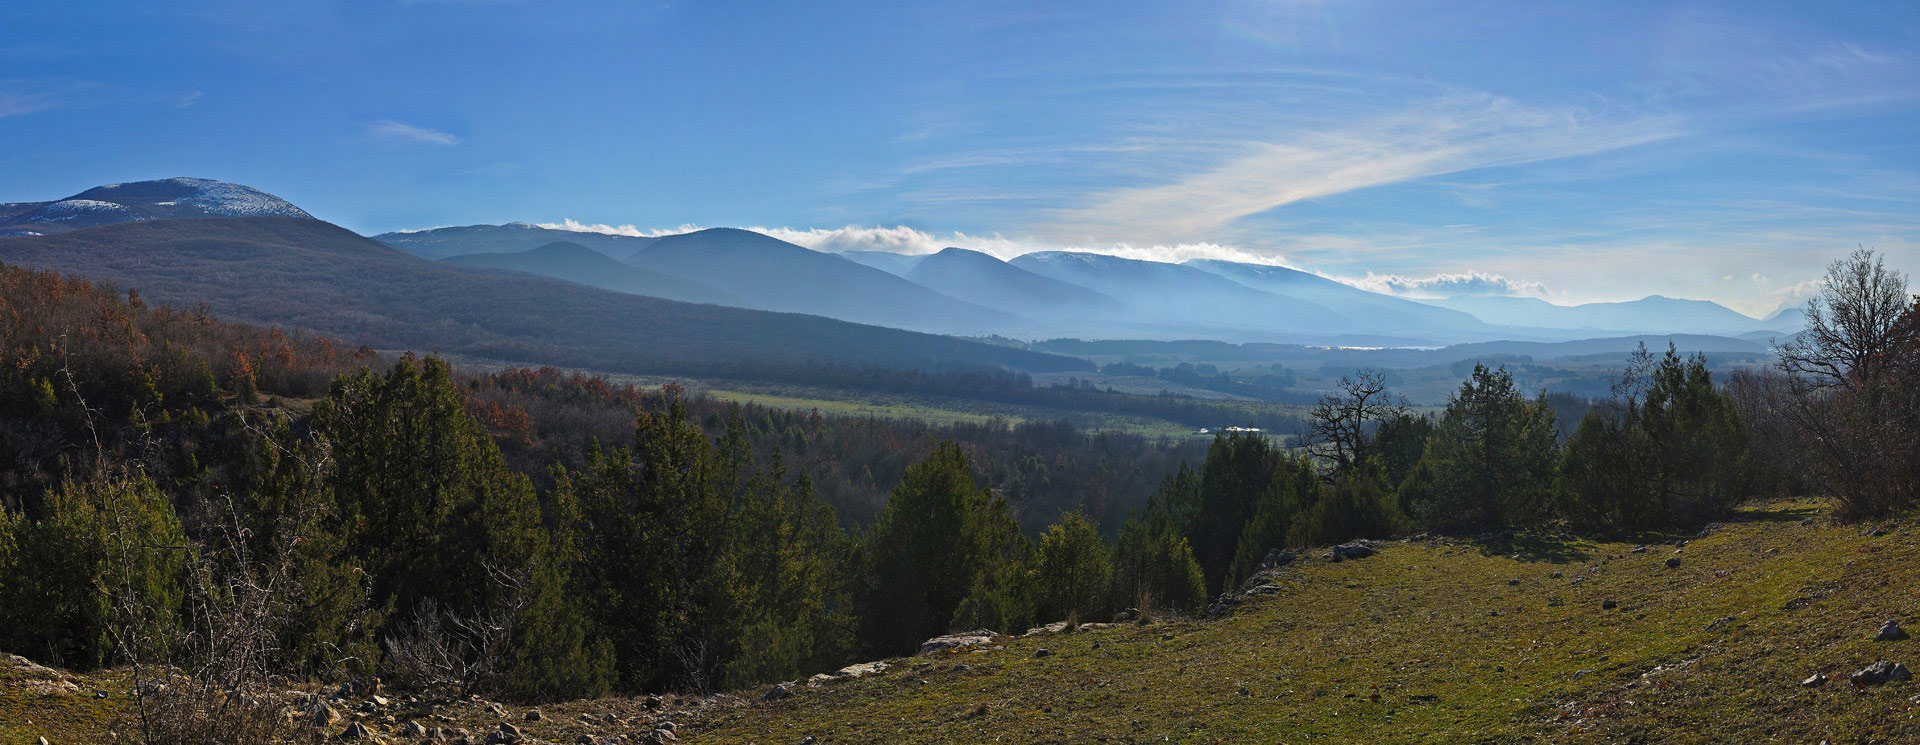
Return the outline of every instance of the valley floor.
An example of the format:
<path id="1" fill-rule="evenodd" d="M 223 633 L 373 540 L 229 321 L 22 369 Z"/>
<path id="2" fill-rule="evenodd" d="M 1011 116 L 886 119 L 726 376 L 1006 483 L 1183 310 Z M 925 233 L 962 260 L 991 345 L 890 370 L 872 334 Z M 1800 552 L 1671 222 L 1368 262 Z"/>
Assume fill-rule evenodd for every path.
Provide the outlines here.
<path id="1" fill-rule="evenodd" d="M 659 720 L 674 720 L 680 743 L 854 743 L 1687 742 L 1920 742 L 1920 682 L 1855 687 L 1848 674 L 1880 659 L 1920 666 L 1920 640 L 1875 642 L 1875 631 L 1889 618 L 1920 623 L 1920 536 L 1914 523 L 1834 524 L 1818 502 L 1792 502 L 1755 507 L 1699 536 L 1641 536 L 1618 543 L 1541 537 L 1485 542 L 1432 539 L 1388 543 L 1373 557 L 1334 563 L 1315 555 L 1260 579 L 1271 586 L 1221 618 L 1000 638 L 990 649 L 892 661 L 888 671 L 856 679 L 791 686 L 792 695 L 762 701 L 764 689 L 649 708 L 635 699 L 587 701 L 544 707 L 541 722 L 526 722 L 522 710 L 456 706 L 441 713 L 449 721 L 482 733 L 509 719 L 532 736 L 557 742 L 649 730 Z M 0 743 L 87 742 L 113 707 L 92 700 L 94 688 L 113 689 L 113 676 L 79 681 L 78 693 L 29 689 L 19 671 L 0 671 Z M 369 713 L 376 730 L 391 732 L 404 718 Z M 1802 684 L 1817 673 L 1831 679 L 1816 687 Z"/>

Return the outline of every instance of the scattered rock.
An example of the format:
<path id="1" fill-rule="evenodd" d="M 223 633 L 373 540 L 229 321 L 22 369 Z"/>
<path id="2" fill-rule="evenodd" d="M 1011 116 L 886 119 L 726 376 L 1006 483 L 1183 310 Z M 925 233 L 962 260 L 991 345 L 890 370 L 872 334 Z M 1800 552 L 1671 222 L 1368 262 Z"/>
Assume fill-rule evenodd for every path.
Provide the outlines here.
<path id="1" fill-rule="evenodd" d="M 1670 569 L 1678 568 L 1682 564 L 1682 560 L 1678 557 L 1669 557 L 1664 562 L 1665 566 Z"/>
<path id="2" fill-rule="evenodd" d="M 1377 551 L 1367 542 L 1363 540 L 1334 546 L 1326 555 L 1326 558 L 1335 561 L 1364 558 L 1373 555 Z"/>
<path id="3" fill-rule="evenodd" d="M 1554 571 L 1549 574 L 1551 579 L 1559 579 L 1563 577 L 1563 573 L 1559 571 Z"/>
<path id="4" fill-rule="evenodd" d="M 1520 584 L 1520 580 L 1516 579 L 1509 579 L 1506 583 L 1510 586 L 1516 586 Z"/>
<path id="5" fill-rule="evenodd" d="M 1713 621 L 1706 626 L 1705 630 L 1711 631 L 1721 626 L 1729 624 L 1737 620 L 1737 616 L 1726 616 Z"/>
<path id="6" fill-rule="evenodd" d="M 792 691 L 785 683 L 774 685 L 761 696 L 760 700 L 764 702 L 781 700 L 792 696 Z"/>
<path id="7" fill-rule="evenodd" d="M 1041 648 L 1036 650 L 1034 657 L 1039 658 L 1047 657 L 1053 654 L 1049 649 Z"/>
<path id="8" fill-rule="evenodd" d="M 1903 664 L 1884 660 L 1872 664 L 1853 673 L 1849 677 L 1850 681 L 1857 686 L 1881 685 L 1889 682 L 1910 680 L 1912 676 L 1910 672 Z"/>
<path id="9" fill-rule="evenodd" d="M 1294 561 L 1296 557 L 1289 552 L 1277 549 L 1269 552 L 1263 562 L 1263 566 L 1267 568 L 1276 568 L 1288 565 Z"/>
<path id="10" fill-rule="evenodd" d="M 1644 546 L 1640 546 L 1630 550 L 1629 553 L 1635 553 L 1635 554 L 1648 552 L 1648 547 Z"/>
<path id="11" fill-rule="evenodd" d="M 1890 619 L 1881 627 L 1875 637 L 1875 641 L 1887 642 L 1907 640 L 1910 635 L 1902 629 L 1897 619 Z"/>
<path id="12" fill-rule="evenodd" d="M 362 724 L 358 722 L 350 723 L 339 735 L 339 738 L 345 740 L 357 740 L 368 739 L 372 737 L 372 733 Z"/>
<path id="13" fill-rule="evenodd" d="M 1238 690 L 1238 695 L 1243 696 L 1250 696 L 1251 694 L 1250 689 L 1242 685 Z"/>
<path id="14" fill-rule="evenodd" d="M 917 653 L 922 656 L 931 655 L 943 652 L 962 650 L 990 645 L 996 633 L 988 630 L 977 630 L 935 637 L 923 643 Z"/>
<path id="15" fill-rule="evenodd" d="M 407 726 L 401 730 L 400 734 L 412 738 L 423 738 L 432 736 L 431 732 L 417 721 L 413 722 L 409 722 Z"/>
<path id="16" fill-rule="evenodd" d="M 1617 602 L 1611 599 L 1604 599 L 1601 604 L 1602 609 L 1613 609 L 1617 607 Z"/>
<path id="17" fill-rule="evenodd" d="M 536 709 L 533 709 L 526 712 L 525 717 L 525 721 L 536 722 L 543 720 L 543 716 L 540 710 Z"/>
<path id="18" fill-rule="evenodd" d="M 815 745 L 817 739 L 813 736 L 809 735 L 804 737 L 798 741 L 798 745 Z"/>
<path id="19" fill-rule="evenodd" d="M 1817 673 L 1800 682 L 1800 686 L 1808 688 L 1817 687 L 1826 683 L 1829 679 L 1823 674 Z"/>

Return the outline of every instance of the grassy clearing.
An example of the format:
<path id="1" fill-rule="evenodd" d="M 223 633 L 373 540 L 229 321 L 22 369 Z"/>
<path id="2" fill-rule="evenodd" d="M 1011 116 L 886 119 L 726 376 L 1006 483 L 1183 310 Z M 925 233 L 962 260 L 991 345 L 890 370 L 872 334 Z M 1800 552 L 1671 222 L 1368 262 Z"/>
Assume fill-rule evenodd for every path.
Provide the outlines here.
<path id="1" fill-rule="evenodd" d="M 1788 504 L 1746 513 L 1743 521 L 1681 546 L 1583 541 L 1496 544 L 1405 541 L 1369 559 L 1332 564 L 1315 560 L 1279 573 L 1275 598 L 1251 602 L 1226 619 L 1013 639 L 1000 651 L 908 665 L 884 676 L 806 690 L 782 702 L 714 711 L 691 728 L 701 743 L 780 743 L 813 736 L 821 743 L 1099 742 L 1723 742 L 1912 741 L 1920 732 L 1910 699 L 1920 690 L 1913 682 L 1854 691 L 1844 674 L 1880 658 L 1920 662 L 1920 642 L 1870 642 L 1878 623 L 1910 611 L 1920 590 L 1919 547 L 1905 524 L 1883 538 L 1862 538 L 1860 526 L 1799 523 L 1815 506 Z M 1798 682 L 1818 671 L 1838 680 L 1817 689 Z"/>
<path id="2" fill-rule="evenodd" d="M 1817 502 L 1789 502 L 1748 510 L 1738 520 L 1700 536 L 1636 536 L 1631 540 L 1403 541 L 1370 558 L 1336 564 L 1313 558 L 1273 574 L 1276 595 L 1243 603 L 1225 618 L 1006 639 L 996 651 L 902 660 L 878 676 L 795 689 L 791 698 L 758 704 L 759 690 L 693 701 L 675 712 L 681 741 L 700 743 L 925 743 L 1364 742 L 1429 743 L 1586 742 L 1920 742 L 1919 681 L 1855 689 L 1845 674 L 1881 658 L 1920 664 L 1920 641 L 1871 642 L 1879 623 L 1894 617 L 1920 628 L 1920 540 L 1911 521 L 1875 526 L 1833 524 Z M 541 725 L 475 706 L 448 711 L 459 725 L 483 733 L 505 719 L 524 725 L 533 736 L 566 743 L 581 734 L 625 734 L 658 716 L 631 699 L 549 705 Z M 96 732 L 105 704 L 23 695 L 0 677 L 0 743 L 29 742 L 27 719 Z M 592 727 L 580 714 L 602 721 L 609 712 L 626 719 L 619 728 Z M 1812 689 L 1798 683 L 1817 672 L 1834 680 Z"/>
<path id="3" fill-rule="evenodd" d="M 1070 411 L 944 396 L 887 393 L 852 389 L 719 379 L 627 374 L 578 369 L 582 373 L 601 377 L 613 383 L 649 387 L 677 384 L 692 392 L 723 400 L 798 411 L 819 411 L 822 415 L 927 421 L 934 424 L 981 423 L 998 420 L 1011 424 L 1032 421 L 1068 421 L 1083 429 L 1129 433 L 1156 438 L 1197 437 L 1194 427 L 1154 417 Z M 490 372 L 512 367 L 504 363 L 449 355 L 462 370 Z M 1282 404 L 1243 403 L 1247 409 L 1275 410 L 1303 409 Z"/>

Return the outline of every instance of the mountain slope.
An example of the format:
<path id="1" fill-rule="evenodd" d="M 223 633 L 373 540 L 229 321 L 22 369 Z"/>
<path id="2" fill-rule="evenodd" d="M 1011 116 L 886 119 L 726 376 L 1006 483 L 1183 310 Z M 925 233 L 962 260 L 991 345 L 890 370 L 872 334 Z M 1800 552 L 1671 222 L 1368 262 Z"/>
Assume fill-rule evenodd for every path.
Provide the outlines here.
<path id="1" fill-rule="evenodd" d="M 1354 324 L 1337 312 L 1313 302 L 1259 291 L 1218 275 L 1188 266 L 1123 258 L 1101 254 L 1059 251 L 1028 253 L 1008 263 L 1039 275 L 1094 290 L 1136 309 L 1139 320 L 1220 327 L 1225 326 L 1268 329 L 1307 334 L 1333 334 L 1351 330 Z"/>
<path id="2" fill-rule="evenodd" d="M 1084 287 L 1037 274 L 978 251 L 951 247 L 919 259 L 904 276 L 918 284 L 966 301 L 1036 319 L 1063 317 L 1113 317 L 1131 314 L 1131 309 L 1115 299 Z"/>
<path id="3" fill-rule="evenodd" d="M 148 220 L 262 216 L 312 218 L 308 213 L 278 197 L 244 186 L 207 179 L 181 177 L 161 180 L 122 183 L 95 187 L 65 199 L 42 203 L 16 203 L 0 206 L 0 235 L 43 235 L 105 225 Z"/>
<path id="4" fill-rule="evenodd" d="M 453 265 L 505 269 L 541 275 L 620 292 L 697 303 L 745 306 L 745 301 L 728 293 L 698 283 L 625 264 L 577 243 L 561 241 L 530 250 L 508 253 L 482 253 L 448 257 L 440 261 Z"/>
<path id="5" fill-rule="evenodd" d="M 307 329 L 382 348 L 448 352 L 513 361 L 632 372 L 742 374 L 801 363 L 1006 366 L 1034 371 L 1088 368 L 1085 361 L 918 333 L 846 323 L 818 317 L 689 304 L 604 290 L 541 276 L 464 267 L 419 259 L 331 224 L 302 218 L 226 218 L 125 223 L 49 236 L 0 237 L 0 261 L 69 273 L 137 289 L 153 301 L 189 307 L 203 302 L 211 312 L 236 320 Z"/>
<path id="6" fill-rule="evenodd" d="M 1535 298 L 1507 297 L 1462 297 L 1423 301 L 1436 306 L 1468 312 L 1490 324 L 1578 330 L 1668 333 L 1735 334 L 1767 327 L 1765 323 L 1712 302 L 1651 295 L 1636 301 L 1588 303 L 1570 306 L 1557 305 Z"/>
<path id="7" fill-rule="evenodd" d="M 624 256 L 654 242 L 654 237 L 629 236 L 545 228 L 524 222 L 513 222 L 501 225 L 473 225 L 377 234 L 373 239 L 418 256 L 436 259 L 459 255 L 520 252 L 561 241 L 582 245 L 612 257 Z"/>
<path id="8" fill-rule="evenodd" d="M 622 258 L 629 264 L 712 286 L 746 299 L 754 308 L 815 314 L 857 322 L 950 333 L 998 333 L 1023 323 L 1014 315 L 952 298 L 897 276 L 835 255 L 819 252 L 747 230 L 718 228 L 664 237 Z"/>
<path id="9" fill-rule="evenodd" d="M 1383 333 L 1415 334 L 1441 332 L 1491 332 L 1486 323 L 1468 313 L 1427 305 L 1410 300 L 1372 292 L 1306 272 L 1284 267 L 1195 258 L 1182 264 L 1223 276 L 1254 289 L 1313 302 L 1333 309 L 1356 322 L 1362 329 Z"/>
<path id="10" fill-rule="evenodd" d="M 852 261 L 900 276 L 905 277 L 914 267 L 931 254 L 903 254 L 887 251 L 865 250 L 840 251 L 837 255 Z"/>

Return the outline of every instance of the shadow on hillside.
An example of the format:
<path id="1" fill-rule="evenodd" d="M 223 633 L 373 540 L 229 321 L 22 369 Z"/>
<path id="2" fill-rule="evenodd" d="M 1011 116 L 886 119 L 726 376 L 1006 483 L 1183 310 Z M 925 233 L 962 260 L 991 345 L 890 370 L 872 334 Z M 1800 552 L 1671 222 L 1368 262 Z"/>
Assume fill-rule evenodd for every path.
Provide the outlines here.
<path id="1" fill-rule="evenodd" d="M 1483 539 L 1476 542 L 1480 553 L 1489 556 L 1506 556 L 1520 561 L 1558 563 L 1584 562 L 1592 556 L 1570 539 L 1530 535 L 1519 535 Z"/>
<path id="2" fill-rule="evenodd" d="M 1804 504 L 1795 505 L 1760 505 L 1745 507 L 1738 510 L 1724 522 L 1735 523 L 1798 522 L 1805 519 L 1817 516 L 1821 511 L 1818 507 Z"/>

